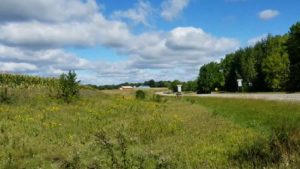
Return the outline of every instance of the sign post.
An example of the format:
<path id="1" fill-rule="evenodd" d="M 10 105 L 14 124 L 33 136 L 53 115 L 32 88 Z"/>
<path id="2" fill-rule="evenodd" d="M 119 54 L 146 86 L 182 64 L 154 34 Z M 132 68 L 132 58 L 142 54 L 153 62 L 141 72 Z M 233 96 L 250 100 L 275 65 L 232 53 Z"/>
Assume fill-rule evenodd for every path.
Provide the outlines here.
<path id="1" fill-rule="evenodd" d="M 177 85 L 177 96 L 181 96 L 182 92 L 182 85 Z"/>
<path id="2" fill-rule="evenodd" d="M 238 89 L 239 93 L 240 92 L 242 91 L 243 83 L 242 85 L 243 79 L 237 79 Z"/>

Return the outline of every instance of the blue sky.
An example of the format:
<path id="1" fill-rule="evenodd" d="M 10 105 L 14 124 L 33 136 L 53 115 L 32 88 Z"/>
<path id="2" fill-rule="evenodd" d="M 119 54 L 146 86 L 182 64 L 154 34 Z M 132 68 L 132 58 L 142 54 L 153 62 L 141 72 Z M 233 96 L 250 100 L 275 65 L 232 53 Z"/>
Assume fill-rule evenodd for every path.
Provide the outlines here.
<path id="1" fill-rule="evenodd" d="M 20 1 L 18 0 L 0 1 L 0 72 L 32 74 L 46 76 L 56 76 L 70 69 L 76 70 L 83 83 L 104 84 L 114 84 L 124 82 L 140 82 L 151 79 L 160 80 L 191 80 L 196 78 L 200 66 L 211 61 L 217 61 L 228 53 L 232 52 L 239 48 L 250 45 L 263 38 L 269 33 L 274 35 L 287 33 L 290 26 L 300 20 L 300 1 L 291 0 L 161 0 L 34 0 Z"/>
<path id="2" fill-rule="evenodd" d="M 242 43 L 246 45 L 248 40 L 256 36 L 268 33 L 275 34 L 281 34 L 286 33 L 291 25 L 300 20 L 300 1 L 292 0 L 214 0 L 190 0 L 188 5 L 180 14 L 176 19 L 170 22 L 166 22 L 163 18 L 156 16 L 152 16 L 154 20 L 153 22 L 154 30 L 162 30 L 167 31 L 179 26 L 183 27 L 188 26 L 199 27 L 214 35 L 220 36 L 233 37 L 239 39 Z M 118 0 L 97 0 L 98 4 L 103 4 L 104 8 L 103 12 L 107 15 L 111 15 L 115 10 L 125 10 L 133 7 L 137 2 L 137 0 L 125 0 L 121 2 Z M 257 13 L 267 9 L 277 10 L 281 13 L 277 16 L 269 20 L 260 20 Z M 154 8 L 159 9 L 162 2 L 161 0 L 152 0 L 149 1 Z M 150 30 L 148 28 L 142 27 L 142 29 Z"/>

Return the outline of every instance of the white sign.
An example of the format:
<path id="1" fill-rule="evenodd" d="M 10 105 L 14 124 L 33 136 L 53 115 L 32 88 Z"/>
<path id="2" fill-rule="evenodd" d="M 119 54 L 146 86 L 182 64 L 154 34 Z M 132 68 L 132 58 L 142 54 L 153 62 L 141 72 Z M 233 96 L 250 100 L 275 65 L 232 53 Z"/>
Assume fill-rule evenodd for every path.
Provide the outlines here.
<path id="1" fill-rule="evenodd" d="M 182 91 L 182 85 L 177 85 L 177 92 L 181 93 Z"/>
<path id="2" fill-rule="evenodd" d="M 243 79 L 237 79 L 238 87 L 242 87 L 242 83 Z"/>

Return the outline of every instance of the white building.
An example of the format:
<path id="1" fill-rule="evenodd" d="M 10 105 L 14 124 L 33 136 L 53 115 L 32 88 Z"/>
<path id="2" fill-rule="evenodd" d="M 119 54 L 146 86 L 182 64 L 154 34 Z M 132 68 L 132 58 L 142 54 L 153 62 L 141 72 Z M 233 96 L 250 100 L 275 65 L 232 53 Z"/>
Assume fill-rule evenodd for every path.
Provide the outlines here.
<path id="1" fill-rule="evenodd" d="M 131 86 L 130 86 L 122 86 L 118 89 L 123 90 L 131 90 L 135 88 Z"/>

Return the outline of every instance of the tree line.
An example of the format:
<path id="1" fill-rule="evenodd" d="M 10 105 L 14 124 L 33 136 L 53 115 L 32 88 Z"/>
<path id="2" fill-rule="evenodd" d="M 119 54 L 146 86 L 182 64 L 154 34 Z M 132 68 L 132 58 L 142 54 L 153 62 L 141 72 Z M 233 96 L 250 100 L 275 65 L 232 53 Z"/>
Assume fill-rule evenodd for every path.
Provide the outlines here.
<path id="1" fill-rule="evenodd" d="M 90 85 L 92 84 L 86 85 L 88 86 L 96 89 L 103 90 L 107 90 L 118 89 L 122 86 L 137 86 L 135 87 L 144 86 L 148 86 L 152 88 L 162 88 L 160 87 L 168 88 L 171 90 L 176 92 L 177 90 L 177 85 L 182 85 L 183 92 L 184 91 L 196 91 L 197 89 L 197 82 L 196 80 L 192 81 L 188 81 L 186 82 L 177 80 L 171 81 L 156 81 L 152 79 L 141 83 L 128 83 L 128 82 L 115 85 L 98 85 L 100 86 L 94 85 Z"/>
<path id="2" fill-rule="evenodd" d="M 266 38 L 258 42 L 253 46 L 240 49 L 225 56 L 220 63 L 214 62 L 209 63 L 201 67 L 197 81 L 197 91 L 200 93 L 208 93 L 216 89 L 227 91 L 237 91 L 238 88 L 237 79 L 243 79 L 243 91 L 300 91 L 300 21 L 292 26 L 287 34 L 274 36 L 270 35 Z"/>

